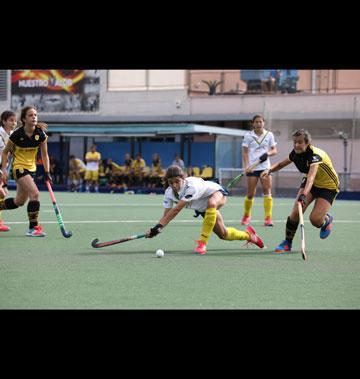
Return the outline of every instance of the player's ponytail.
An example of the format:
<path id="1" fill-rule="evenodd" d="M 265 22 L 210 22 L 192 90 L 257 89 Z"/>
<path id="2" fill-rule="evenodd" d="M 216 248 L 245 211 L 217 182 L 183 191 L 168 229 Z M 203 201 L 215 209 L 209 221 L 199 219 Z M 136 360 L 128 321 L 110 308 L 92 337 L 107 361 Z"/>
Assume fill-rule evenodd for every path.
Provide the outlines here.
<path id="1" fill-rule="evenodd" d="M 47 132 L 48 130 L 48 125 L 44 122 L 38 122 L 36 126 L 38 128 L 42 129 L 42 131 Z"/>

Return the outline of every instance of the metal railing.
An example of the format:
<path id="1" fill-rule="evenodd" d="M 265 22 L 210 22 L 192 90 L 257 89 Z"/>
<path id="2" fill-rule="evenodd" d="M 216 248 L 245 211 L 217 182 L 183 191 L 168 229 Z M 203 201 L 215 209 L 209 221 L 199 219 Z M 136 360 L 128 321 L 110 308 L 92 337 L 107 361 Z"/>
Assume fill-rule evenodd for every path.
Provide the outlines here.
<path id="1" fill-rule="evenodd" d="M 190 70 L 188 78 L 189 83 L 189 96 L 214 95 L 239 95 L 264 94 L 268 95 L 325 94 L 360 93 L 360 70 L 352 70 L 352 72 L 339 75 L 340 70 L 242 70 Z M 353 80 L 345 79 L 341 79 L 346 76 L 353 75 Z M 348 83 L 352 83 L 351 88 Z"/>
<path id="2" fill-rule="evenodd" d="M 283 170 L 272 173 L 272 194 L 275 196 L 282 196 L 286 197 L 291 196 L 295 196 L 300 186 L 303 175 L 299 171 L 287 169 L 283 169 Z M 360 172 L 344 173 L 339 171 L 338 175 L 340 180 L 340 190 L 352 192 L 355 191 L 360 191 Z M 231 180 L 244 171 L 242 168 L 218 168 L 219 178 L 219 183 L 225 187 L 226 187 Z M 234 195 L 244 196 L 246 193 L 246 176 L 243 176 L 231 189 L 231 193 Z M 258 188 L 258 195 L 261 193 Z M 261 187 L 260 184 L 257 185 Z"/>

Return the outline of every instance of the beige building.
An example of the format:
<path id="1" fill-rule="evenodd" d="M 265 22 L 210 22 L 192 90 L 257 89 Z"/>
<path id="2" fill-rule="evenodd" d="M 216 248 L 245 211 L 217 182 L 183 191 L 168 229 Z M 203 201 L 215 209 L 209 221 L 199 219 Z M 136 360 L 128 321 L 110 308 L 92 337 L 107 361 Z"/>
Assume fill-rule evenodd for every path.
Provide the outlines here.
<path id="1" fill-rule="evenodd" d="M 360 190 L 360 70 L 220 70 L 97 70 L 99 77 L 98 107 L 93 111 L 84 111 L 80 112 L 69 109 L 63 112 L 55 111 L 41 112 L 42 118 L 50 124 L 79 124 L 91 126 L 95 123 L 102 125 L 132 123 L 136 129 L 136 123 L 189 123 L 239 129 L 248 129 L 250 120 L 254 114 L 261 113 L 265 115 L 267 126 L 274 132 L 279 144 L 279 153 L 273 161 L 284 158 L 291 149 L 291 133 L 297 128 L 307 128 L 312 135 L 314 145 L 324 149 L 329 153 L 338 172 L 342 174 L 345 170 L 352 175 L 346 186 L 352 190 Z M 0 111 L 11 108 L 12 104 L 11 81 L 11 70 L 0 70 Z M 196 138 L 210 141 L 216 137 L 209 135 Z M 62 134 L 51 136 L 51 141 L 60 140 Z M 345 135 L 347 144 L 343 144 Z"/>

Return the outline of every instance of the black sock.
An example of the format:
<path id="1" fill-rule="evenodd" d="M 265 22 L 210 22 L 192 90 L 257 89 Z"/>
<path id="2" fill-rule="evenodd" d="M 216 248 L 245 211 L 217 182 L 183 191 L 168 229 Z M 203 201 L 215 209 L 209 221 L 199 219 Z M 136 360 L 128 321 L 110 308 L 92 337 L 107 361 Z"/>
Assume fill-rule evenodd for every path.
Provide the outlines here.
<path id="1" fill-rule="evenodd" d="M 38 201 L 29 201 L 27 206 L 27 210 L 29 221 L 29 229 L 32 229 L 35 228 L 33 227 L 38 225 L 38 218 L 40 206 L 40 202 Z"/>
<path id="2" fill-rule="evenodd" d="M 6 198 L 5 200 L 1 200 L 0 203 L 0 210 L 6 210 L 15 209 L 19 207 L 14 203 L 14 198 Z"/>
<path id="3" fill-rule="evenodd" d="M 287 219 L 286 226 L 286 240 L 291 243 L 295 235 L 299 222 L 300 221 L 292 221 L 289 216 Z"/>

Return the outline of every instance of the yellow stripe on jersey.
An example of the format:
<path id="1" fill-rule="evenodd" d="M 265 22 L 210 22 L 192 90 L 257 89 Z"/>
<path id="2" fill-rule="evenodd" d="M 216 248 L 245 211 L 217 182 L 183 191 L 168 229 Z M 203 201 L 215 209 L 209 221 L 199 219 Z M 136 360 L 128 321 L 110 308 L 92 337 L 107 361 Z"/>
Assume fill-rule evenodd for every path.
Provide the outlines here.
<path id="1" fill-rule="evenodd" d="M 339 191 L 339 185 L 340 185 L 338 176 L 333 166 L 330 158 L 326 152 L 313 146 L 311 146 L 313 153 L 321 157 L 321 162 L 317 163 L 319 166 L 314 182 L 314 186 L 321 188 L 325 188 L 327 189 Z"/>
<path id="2" fill-rule="evenodd" d="M 314 185 L 321 188 L 334 189 L 339 190 L 339 180 L 336 174 L 330 167 L 323 163 L 322 162 L 319 166 L 318 172 L 322 170 L 324 172 L 322 176 L 324 177 L 323 181 L 322 181 L 321 185 L 325 185 L 325 187 L 320 187 L 320 185 L 314 183 Z M 326 175 L 328 178 L 325 184 L 325 179 Z"/>

